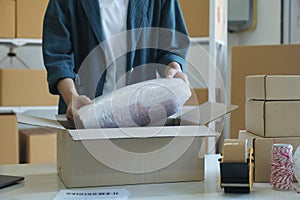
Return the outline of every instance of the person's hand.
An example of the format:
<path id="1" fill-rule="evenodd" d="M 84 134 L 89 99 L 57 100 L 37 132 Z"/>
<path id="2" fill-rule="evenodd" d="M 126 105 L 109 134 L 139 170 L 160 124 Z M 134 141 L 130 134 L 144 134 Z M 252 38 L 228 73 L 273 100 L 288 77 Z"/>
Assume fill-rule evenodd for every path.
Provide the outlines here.
<path id="1" fill-rule="evenodd" d="M 57 88 L 62 96 L 64 100 L 67 105 L 66 117 L 71 124 L 75 124 L 74 121 L 78 122 L 79 120 L 77 110 L 78 112 L 78 109 L 85 105 L 90 104 L 92 101 L 86 96 L 82 95 L 78 95 L 78 94 L 75 87 L 74 81 L 70 78 L 67 78 L 60 80 L 57 85 Z"/>
<path id="2" fill-rule="evenodd" d="M 66 113 L 66 118 L 67 118 L 69 122 L 73 123 L 79 119 L 77 111 L 83 106 L 86 105 L 91 104 L 92 101 L 86 96 L 84 95 L 74 95 L 68 105 Z"/>
<path id="3" fill-rule="evenodd" d="M 189 84 L 188 78 L 187 78 L 186 74 L 183 73 L 180 66 L 177 62 L 173 62 L 169 63 L 165 71 L 165 74 L 166 78 L 180 78 L 184 81 Z"/>

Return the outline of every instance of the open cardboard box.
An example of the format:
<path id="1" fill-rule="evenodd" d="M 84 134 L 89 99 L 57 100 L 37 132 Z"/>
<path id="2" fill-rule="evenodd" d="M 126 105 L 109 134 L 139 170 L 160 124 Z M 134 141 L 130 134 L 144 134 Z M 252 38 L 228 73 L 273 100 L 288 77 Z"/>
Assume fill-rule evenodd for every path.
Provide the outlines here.
<path id="1" fill-rule="evenodd" d="M 80 187 L 129 184 L 173 182 L 184 181 L 197 181 L 204 179 L 204 156 L 202 152 L 205 137 L 218 137 L 220 134 L 208 128 L 205 124 L 222 116 L 236 109 L 237 106 L 207 102 L 199 106 L 188 106 L 183 108 L 181 113 L 171 117 L 171 121 L 175 122 L 173 126 L 134 127 L 128 128 L 83 129 L 69 129 L 65 127 L 58 121 L 44 119 L 17 114 L 19 123 L 58 128 L 57 147 L 58 158 L 57 163 L 58 175 L 64 183 L 66 187 Z"/>

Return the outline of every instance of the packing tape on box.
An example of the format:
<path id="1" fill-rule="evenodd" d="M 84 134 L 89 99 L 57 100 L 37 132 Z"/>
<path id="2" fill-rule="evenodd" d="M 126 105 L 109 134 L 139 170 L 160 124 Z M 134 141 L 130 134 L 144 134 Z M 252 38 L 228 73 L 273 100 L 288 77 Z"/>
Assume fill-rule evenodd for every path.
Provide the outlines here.
<path id="1" fill-rule="evenodd" d="M 239 139 L 225 139 L 223 147 L 223 162 L 247 162 L 248 154 L 248 149 L 247 140 Z"/>

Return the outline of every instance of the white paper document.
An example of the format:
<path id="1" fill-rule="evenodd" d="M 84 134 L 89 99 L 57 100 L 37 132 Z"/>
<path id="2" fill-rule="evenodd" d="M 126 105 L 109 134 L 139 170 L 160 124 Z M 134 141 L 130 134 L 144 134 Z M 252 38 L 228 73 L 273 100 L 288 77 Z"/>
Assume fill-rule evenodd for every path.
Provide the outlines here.
<path id="1" fill-rule="evenodd" d="M 97 190 L 88 190 L 67 189 L 63 190 L 60 190 L 60 191 L 53 200 L 101 200 L 128 200 L 130 195 L 129 191 L 125 189 L 117 189 Z"/>

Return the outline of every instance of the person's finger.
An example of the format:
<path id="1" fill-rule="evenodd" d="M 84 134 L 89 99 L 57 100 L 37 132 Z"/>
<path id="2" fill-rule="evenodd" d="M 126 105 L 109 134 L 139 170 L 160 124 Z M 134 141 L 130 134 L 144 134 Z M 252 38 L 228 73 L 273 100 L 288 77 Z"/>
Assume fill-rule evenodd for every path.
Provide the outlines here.
<path id="1" fill-rule="evenodd" d="M 83 95 L 79 96 L 74 96 L 70 105 L 68 105 L 66 115 L 66 119 L 67 117 L 68 121 L 73 122 L 76 117 L 78 116 L 77 111 L 83 106 L 92 103 L 92 101 L 87 97 Z"/>
<path id="2" fill-rule="evenodd" d="M 181 79 L 188 84 L 189 84 L 188 78 L 187 75 L 181 72 L 179 72 L 175 74 L 174 77 L 175 78 L 180 78 Z"/>
<path id="3" fill-rule="evenodd" d="M 179 71 L 173 68 L 168 66 L 166 70 L 166 78 L 173 78 L 176 74 L 176 73 Z"/>
<path id="4" fill-rule="evenodd" d="M 81 95 L 83 96 L 79 96 L 75 101 L 76 101 L 74 106 L 75 106 L 76 109 L 78 109 L 85 105 L 91 104 L 92 102 L 87 96 Z"/>
<path id="5" fill-rule="evenodd" d="M 72 106 L 68 106 L 66 113 L 66 117 L 69 122 L 73 122 L 74 118 L 73 115 Z"/>

